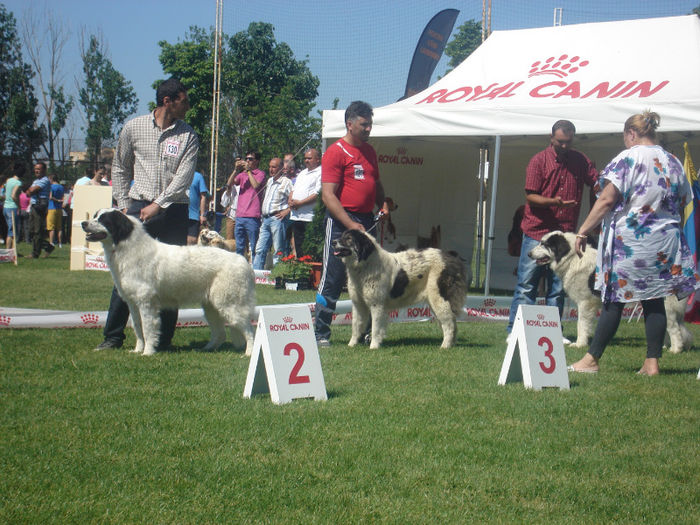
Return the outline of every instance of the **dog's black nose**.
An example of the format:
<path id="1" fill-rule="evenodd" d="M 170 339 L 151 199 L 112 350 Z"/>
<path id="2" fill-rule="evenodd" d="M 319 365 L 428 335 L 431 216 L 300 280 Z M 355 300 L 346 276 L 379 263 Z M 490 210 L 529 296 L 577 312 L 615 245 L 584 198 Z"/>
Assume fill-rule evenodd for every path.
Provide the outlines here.
<path id="1" fill-rule="evenodd" d="M 82 221 L 81 224 L 81 226 L 84 230 L 87 227 L 88 221 Z"/>

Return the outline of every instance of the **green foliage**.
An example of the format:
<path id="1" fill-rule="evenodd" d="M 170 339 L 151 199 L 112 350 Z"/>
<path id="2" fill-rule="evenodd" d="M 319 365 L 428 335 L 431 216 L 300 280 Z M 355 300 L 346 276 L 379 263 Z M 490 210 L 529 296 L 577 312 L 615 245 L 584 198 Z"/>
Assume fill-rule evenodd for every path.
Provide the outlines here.
<path id="1" fill-rule="evenodd" d="M 37 125 L 38 112 L 37 108 L 38 104 L 31 81 L 33 74 L 31 67 L 22 60 L 20 42 L 17 34 L 15 17 L 0 3 L 0 157 L 6 155 L 30 162 L 32 154 L 40 148 L 45 139 L 45 129 Z"/>
<path id="2" fill-rule="evenodd" d="M 445 72 L 448 73 L 462 62 L 482 43 L 481 38 L 481 23 L 472 19 L 467 21 L 459 27 L 457 32 L 448 43 L 444 50 L 445 55 L 450 56 L 449 69 Z"/>
<path id="3" fill-rule="evenodd" d="M 326 208 L 319 192 L 317 197 L 312 220 L 306 228 L 304 240 L 302 247 L 302 252 L 310 255 L 313 261 L 322 262 L 323 258 L 323 249 L 325 241 L 325 224 Z"/>
<path id="4" fill-rule="evenodd" d="M 102 45 L 96 36 L 90 35 L 87 47 L 83 53 L 83 62 L 84 82 L 79 91 L 79 100 L 86 117 L 87 127 L 83 128 L 86 133 L 86 144 L 90 159 L 95 162 L 99 159 L 103 141 L 114 138 L 118 135 L 119 127 L 127 117 L 135 112 L 138 105 L 138 99 L 135 92 L 130 83 L 113 66 L 110 59 L 106 56 Z"/>
<path id="5" fill-rule="evenodd" d="M 308 68 L 306 60 L 296 60 L 288 44 L 276 42 L 272 24 L 257 22 L 232 37 L 222 36 L 222 65 L 219 128 L 219 172 L 216 186 L 222 185 L 233 169 L 235 155 L 242 156 L 247 150 L 259 150 L 262 155 L 262 166 L 269 159 L 287 152 L 295 152 L 309 140 L 320 136 L 320 119 L 311 116 L 319 81 Z M 184 40 L 173 45 L 165 41 L 158 42 L 161 49 L 160 59 L 164 72 L 180 79 L 188 89 L 191 108 L 187 115 L 187 120 L 197 132 L 202 143 L 200 150 L 200 168 L 208 166 L 211 144 L 211 123 L 213 76 L 213 34 L 197 27 L 191 27 Z"/>

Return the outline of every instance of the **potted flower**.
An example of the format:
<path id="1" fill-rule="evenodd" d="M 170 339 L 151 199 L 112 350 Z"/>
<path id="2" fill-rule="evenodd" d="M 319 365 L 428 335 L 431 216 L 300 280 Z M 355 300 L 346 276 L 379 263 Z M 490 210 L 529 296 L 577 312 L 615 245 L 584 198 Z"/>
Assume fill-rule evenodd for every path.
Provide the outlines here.
<path id="1" fill-rule="evenodd" d="M 295 290 L 304 289 L 309 289 L 311 286 L 310 280 L 311 276 L 311 256 L 304 256 L 298 259 L 293 255 L 288 255 L 280 260 L 271 270 L 270 276 L 276 280 L 276 287 L 280 288 L 284 287 Z"/>

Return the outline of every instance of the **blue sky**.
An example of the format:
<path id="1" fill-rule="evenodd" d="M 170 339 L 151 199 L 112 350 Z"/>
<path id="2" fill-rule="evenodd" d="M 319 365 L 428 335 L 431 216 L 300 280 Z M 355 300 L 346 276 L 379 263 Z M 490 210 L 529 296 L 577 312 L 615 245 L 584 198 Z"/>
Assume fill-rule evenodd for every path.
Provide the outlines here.
<path id="1" fill-rule="evenodd" d="M 363 99 L 378 107 L 391 103 L 402 96 L 411 59 L 418 39 L 428 21 L 440 10 L 450 8 L 461 10 L 454 29 L 470 18 L 481 20 L 482 1 L 398 0 L 311 0 L 303 2 L 291 0 L 224 0 L 224 32 L 230 35 L 246 28 L 251 21 L 262 21 L 274 24 L 276 38 L 289 44 L 298 59 L 308 59 L 310 69 L 321 80 L 316 108 L 329 109 L 335 96 L 339 98 L 341 109 L 354 99 Z M 83 28 L 88 32 L 100 31 L 107 43 L 112 63 L 132 84 L 139 98 L 139 113 L 147 112 L 147 103 L 154 98 L 152 81 L 164 77 L 158 59 L 160 39 L 173 43 L 183 38 L 191 25 L 209 28 L 215 24 L 216 0 L 123 0 L 112 2 L 101 0 L 0 0 L 20 21 L 28 8 L 39 14 L 48 9 L 70 26 L 71 34 L 64 55 L 65 84 L 70 91 L 75 91 L 75 80 L 81 73 L 78 41 Z M 563 7 L 563 24 L 687 14 L 699 5 L 700 0 L 620 0 L 613 5 L 607 0 L 492 0 L 491 30 L 515 29 L 553 25 L 554 7 Z M 82 136 L 80 116 L 73 115 L 74 136 Z M 447 69 L 447 61 L 444 56 L 434 74 L 433 81 Z"/>

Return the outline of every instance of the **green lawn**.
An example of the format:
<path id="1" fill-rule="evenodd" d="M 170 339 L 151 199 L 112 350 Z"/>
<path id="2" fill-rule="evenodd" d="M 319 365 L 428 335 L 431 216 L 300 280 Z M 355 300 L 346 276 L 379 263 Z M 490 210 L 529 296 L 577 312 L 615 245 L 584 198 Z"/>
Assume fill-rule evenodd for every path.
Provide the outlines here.
<path id="1" fill-rule="evenodd" d="M 592 523 L 698 523 L 700 512 L 700 382 L 695 379 L 700 361 L 698 351 L 663 356 L 659 378 L 634 375 L 644 357 L 643 325 L 624 322 L 597 375 L 571 375 L 571 391 L 526 391 L 521 384 L 496 385 L 505 350 L 503 324 L 460 324 L 457 346 L 440 351 L 440 328 L 434 323 L 391 325 L 382 350 L 348 349 L 349 327 L 335 328 L 331 348 L 320 350 L 329 401 L 304 400 L 277 407 L 268 396 L 242 397 L 249 361 L 228 345 L 213 353 L 201 352 L 209 331 L 201 327 L 177 330 L 173 350 L 148 358 L 121 351 L 94 352 L 92 348 L 102 340 L 100 330 L 0 330 L 0 523 Z M 105 272 L 68 272 L 66 247 L 55 258 L 0 265 L 1 306 L 106 310 L 112 281 Z M 308 301 L 314 292 L 287 292 L 258 286 L 259 304 Z M 582 355 L 582 350 L 566 350 L 570 362 Z M 700 345 L 700 329 L 691 327 Z"/>

